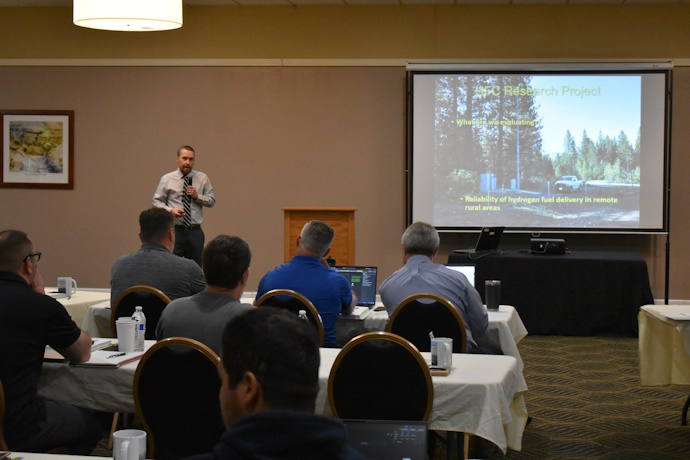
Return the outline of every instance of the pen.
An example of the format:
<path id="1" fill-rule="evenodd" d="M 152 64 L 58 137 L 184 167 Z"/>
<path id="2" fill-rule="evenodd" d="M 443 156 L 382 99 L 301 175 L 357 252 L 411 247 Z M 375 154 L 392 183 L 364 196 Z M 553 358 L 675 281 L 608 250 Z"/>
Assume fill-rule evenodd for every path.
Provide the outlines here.
<path id="1" fill-rule="evenodd" d="M 107 356 L 106 359 L 117 357 L 124 356 L 126 355 L 126 352 L 122 352 L 124 353 L 120 353 Z"/>

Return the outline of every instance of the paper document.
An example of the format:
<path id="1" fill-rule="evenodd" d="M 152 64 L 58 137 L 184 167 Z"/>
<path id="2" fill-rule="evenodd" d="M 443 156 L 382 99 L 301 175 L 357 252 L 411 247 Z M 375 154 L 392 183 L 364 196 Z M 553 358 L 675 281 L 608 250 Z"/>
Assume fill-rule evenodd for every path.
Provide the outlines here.
<path id="1" fill-rule="evenodd" d="M 690 311 L 688 312 L 660 312 L 661 315 L 672 320 L 681 321 L 690 321 Z"/>

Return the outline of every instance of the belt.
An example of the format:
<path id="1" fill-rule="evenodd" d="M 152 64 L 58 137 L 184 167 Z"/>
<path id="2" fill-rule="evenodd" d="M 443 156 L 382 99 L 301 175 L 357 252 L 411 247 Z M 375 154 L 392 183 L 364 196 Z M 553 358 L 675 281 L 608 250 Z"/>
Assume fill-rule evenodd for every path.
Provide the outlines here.
<path id="1" fill-rule="evenodd" d="M 176 228 L 180 228 L 186 230 L 190 230 L 199 229 L 201 225 L 199 224 L 192 224 L 188 227 L 184 225 L 180 224 L 176 224 L 175 226 Z"/>

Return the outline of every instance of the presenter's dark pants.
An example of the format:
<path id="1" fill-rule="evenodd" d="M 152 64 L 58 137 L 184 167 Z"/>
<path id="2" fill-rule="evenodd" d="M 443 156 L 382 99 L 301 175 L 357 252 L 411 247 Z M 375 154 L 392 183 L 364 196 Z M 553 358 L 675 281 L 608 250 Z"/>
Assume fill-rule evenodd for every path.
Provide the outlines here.
<path id="1" fill-rule="evenodd" d="M 199 224 L 195 224 L 188 228 L 183 225 L 175 225 L 175 246 L 173 252 L 176 255 L 187 258 L 192 259 L 200 266 L 202 265 L 202 256 L 205 239 L 205 236 Z"/>
<path id="2" fill-rule="evenodd" d="M 68 403 L 49 400 L 44 400 L 46 407 L 46 417 L 40 424 L 40 432 L 30 440 L 19 444 L 10 446 L 13 450 L 29 452 L 45 452 L 51 449 L 66 447 L 71 455 L 81 455 L 86 456 L 91 455 L 102 435 L 101 422 L 91 413 L 83 409 L 73 406 Z"/>

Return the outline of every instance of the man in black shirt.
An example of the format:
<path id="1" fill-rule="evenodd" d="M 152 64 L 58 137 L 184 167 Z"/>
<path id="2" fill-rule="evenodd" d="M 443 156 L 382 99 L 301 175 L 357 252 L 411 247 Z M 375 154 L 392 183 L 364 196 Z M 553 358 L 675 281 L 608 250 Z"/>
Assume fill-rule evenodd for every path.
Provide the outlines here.
<path id="1" fill-rule="evenodd" d="M 52 346 L 70 361 L 75 363 L 87 361 L 91 354 L 91 337 L 77 326 L 60 303 L 45 295 L 43 281 L 38 269 L 38 262 L 41 256 L 25 233 L 17 230 L 0 231 L 0 376 L 4 389 L 6 405 L 4 424 L 5 439 L 10 449 L 15 451 L 42 452 L 58 447 L 66 447 L 72 454 L 89 455 L 101 437 L 100 422 L 91 413 L 66 403 L 47 400 L 38 397 L 38 384 L 46 345 Z"/>

